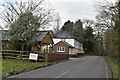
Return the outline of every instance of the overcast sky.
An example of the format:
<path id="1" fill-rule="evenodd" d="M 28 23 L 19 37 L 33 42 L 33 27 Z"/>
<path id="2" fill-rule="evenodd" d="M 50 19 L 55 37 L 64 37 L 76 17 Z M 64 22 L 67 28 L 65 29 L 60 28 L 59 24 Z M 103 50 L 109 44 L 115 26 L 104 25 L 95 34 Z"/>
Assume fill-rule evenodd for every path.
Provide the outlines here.
<path id="1" fill-rule="evenodd" d="M 69 20 L 73 21 L 73 22 L 77 20 L 77 19 L 81 19 L 85 18 L 94 19 L 94 18 L 96 15 L 95 9 L 93 8 L 93 4 L 92 0 L 68 0 L 70 1 L 66 0 L 50 0 L 52 4 L 55 8 L 56 12 L 58 12 L 60 15 L 62 21 L 62 25 L 65 21 Z"/>
<path id="2" fill-rule="evenodd" d="M 50 3 L 49 7 L 51 5 L 54 9 L 55 7 L 56 12 L 59 13 L 60 17 L 61 17 L 62 25 L 68 20 L 70 20 L 74 22 L 78 19 L 85 19 L 83 18 L 91 19 L 95 19 L 95 17 L 97 14 L 96 10 L 95 12 L 94 2 L 97 1 L 102 1 L 100 0 L 45 0 L 49 3 Z M 107 0 L 110 1 L 116 1 L 114 0 Z M 0 0 L 0 2 L 3 1 L 5 0 Z"/>
<path id="3" fill-rule="evenodd" d="M 78 19 L 83 19 L 85 18 L 90 19 L 95 19 L 95 17 L 97 14 L 97 13 L 94 6 L 95 1 L 103 1 L 101 0 L 46 0 L 50 2 L 51 2 L 51 3 L 54 7 L 57 13 L 58 12 L 59 13 L 62 21 L 62 23 L 63 25 L 65 21 L 70 20 L 74 22 Z M 110 1 L 116 1 L 114 0 L 107 0 Z"/>

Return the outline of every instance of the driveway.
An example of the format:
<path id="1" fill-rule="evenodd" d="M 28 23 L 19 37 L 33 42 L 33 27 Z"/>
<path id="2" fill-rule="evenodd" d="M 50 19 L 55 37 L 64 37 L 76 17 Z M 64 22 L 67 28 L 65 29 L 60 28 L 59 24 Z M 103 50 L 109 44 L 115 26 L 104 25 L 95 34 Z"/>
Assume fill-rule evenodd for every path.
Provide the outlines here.
<path id="1" fill-rule="evenodd" d="M 104 57 L 94 56 L 86 56 L 86 57 L 70 59 L 70 60 L 63 62 L 61 62 L 57 64 L 50 66 L 42 68 L 27 72 L 23 73 L 13 76 L 9 77 L 10 78 L 110 78 L 110 74 L 109 73 L 110 71 L 108 65 L 107 67 L 107 62 L 106 62 Z"/>

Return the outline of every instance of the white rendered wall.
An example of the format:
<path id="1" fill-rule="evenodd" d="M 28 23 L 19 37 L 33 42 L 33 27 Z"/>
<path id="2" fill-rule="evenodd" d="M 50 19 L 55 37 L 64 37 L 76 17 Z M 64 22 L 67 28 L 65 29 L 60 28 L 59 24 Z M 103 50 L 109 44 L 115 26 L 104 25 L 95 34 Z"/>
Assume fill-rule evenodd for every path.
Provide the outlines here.
<path id="1" fill-rule="evenodd" d="M 60 41 L 64 41 L 70 44 L 74 47 L 79 49 L 83 49 L 83 44 L 78 41 L 74 39 L 63 39 L 57 38 L 53 38 L 54 44 L 58 43 Z"/>
<path id="2" fill-rule="evenodd" d="M 75 48 L 82 49 L 83 49 L 83 44 L 76 40 L 74 42 Z"/>
<path id="3" fill-rule="evenodd" d="M 74 47 L 75 47 L 74 44 L 74 39 L 65 39 L 66 42 L 70 44 Z"/>
<path id="4" fill-rule="evenodd" d="M 54 44 L 55 44 L 61 41 L 61 39 L 57 38 L 53 38 L 53 40 Z"/>
<path id="5" fill-rule="evenodd" d="M 63 39 L 57 38 L 53 38 L 54 44 L 58 43 L 60 41 L 64 41 L 70 44 L 74 47 L 74 39 Z"/>

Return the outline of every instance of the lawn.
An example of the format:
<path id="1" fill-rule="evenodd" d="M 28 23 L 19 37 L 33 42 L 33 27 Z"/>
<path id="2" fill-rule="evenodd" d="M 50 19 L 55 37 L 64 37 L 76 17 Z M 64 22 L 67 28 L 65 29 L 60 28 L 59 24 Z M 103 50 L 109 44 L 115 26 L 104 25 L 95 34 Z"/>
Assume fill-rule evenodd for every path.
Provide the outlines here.
<path id="1" fill-rule="evenodd" d="M 106 60 L 107 60 L 112 70 L 113 76 L 113 78 L 119 78 L 118 75 L 119 77 L 118 72 L 118 63 L 117 59 L 114 59 L 116 58 L 106 56 Z"/>
<path id="2" fill-rule="evenodd" d="M 0 59 L 0 78 L 1 80 L 2 70 L 2 59 Z"/>
<path id="3" fill-rule="evenodd" d="M 28 71 L 38 68 L 52 64 L 53 63 L 43 62 L 33 62 L 25 60 L 21 60 L 11 59 L 5 59 L 3 60 L 2 61 L 2 74 L 3 78 L 7 77 L 11 75 L 20 73 L 26 71 Z"/>

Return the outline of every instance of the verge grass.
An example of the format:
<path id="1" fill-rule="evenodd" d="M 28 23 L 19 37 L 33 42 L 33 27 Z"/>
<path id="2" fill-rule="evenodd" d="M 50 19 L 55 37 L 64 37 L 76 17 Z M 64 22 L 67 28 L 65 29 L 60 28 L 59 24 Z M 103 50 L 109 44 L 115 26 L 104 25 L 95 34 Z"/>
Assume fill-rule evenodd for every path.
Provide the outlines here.
<path id="1" fill-rule="evenodd" d="M 112 57 L 107 56 L 105 57 L 109 64 L 111 68 L 112 72 L 113 78 L 119 78 L 118 67 L 118 60 Z"/>
<path id="2" fill-rule="evenodd" d="M 21 60 L 11 59 L 3 59 L 2 62 L 2 77 L 5 78 L 11 75 L 17 74 L 23 72 L 28 71 L 42 67 L 53 64 L 54 63 L 46 62 L 33 62 L 25 60 Z"/>

